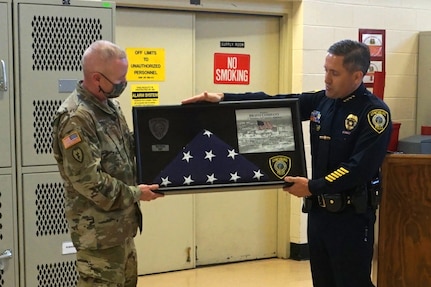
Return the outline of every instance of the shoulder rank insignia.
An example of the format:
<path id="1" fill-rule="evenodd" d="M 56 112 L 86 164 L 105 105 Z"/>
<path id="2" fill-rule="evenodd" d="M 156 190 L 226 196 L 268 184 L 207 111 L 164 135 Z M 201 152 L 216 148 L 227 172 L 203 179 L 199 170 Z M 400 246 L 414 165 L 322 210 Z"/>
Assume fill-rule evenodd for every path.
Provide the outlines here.
<path id="1" fill-rule="evenodd" d="M 387 128 L 389 121 L 389 116 L 388 112 L 382 109 L 373 109 L 367 114 L 368 121 L 370 125 L 376 132 L 380 134 L 381 133 Z"/>
<path id="2" fill-rule="evenodd" d="M 76 144 L 82 141 L 79 135 L 76 131 L 73 132 L 67 135 L 62 139 L 62 143 L 65 149 L 67 149 Z"/>

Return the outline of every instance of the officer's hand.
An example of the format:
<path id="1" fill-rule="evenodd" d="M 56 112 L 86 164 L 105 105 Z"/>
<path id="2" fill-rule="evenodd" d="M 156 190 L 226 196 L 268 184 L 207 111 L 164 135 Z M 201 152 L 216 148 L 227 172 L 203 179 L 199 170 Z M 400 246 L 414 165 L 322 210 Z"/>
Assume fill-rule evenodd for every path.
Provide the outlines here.
<path id="1" fill-rule="evenodd" d="M 286 184 L 283 188 L 283 190 L 295 196 L 300 197 L 305 197 L 310 196 L 312 195 L 308 188 L 308 178 L 302 177 L 294 177 L 288 176 L 284 178 L 284 181 L 289 184 Z"/>
<path id="2" fill-rule="evenodd" d="M 209 93 L 205 91 L 205 92 L 202 93 L 189 98 L 185 99 L 181 101 L 182 104 L 186 104 L 200 102 L 211 102 L 216 103 L 222 101 L 224 97 L 224 94 L 222 93 Z"/>
<path id="3" fill-rule="evenodd" d="M 155 193 L 154 191 L 159 189 L 159 185 L 157 184 L 148 185 L 144 184 L 138 185 L 138 186 L 141 192 L 141 195 L 140 200 L 143 201 L 149 201 L 165 196 L 161 193 Z"/>

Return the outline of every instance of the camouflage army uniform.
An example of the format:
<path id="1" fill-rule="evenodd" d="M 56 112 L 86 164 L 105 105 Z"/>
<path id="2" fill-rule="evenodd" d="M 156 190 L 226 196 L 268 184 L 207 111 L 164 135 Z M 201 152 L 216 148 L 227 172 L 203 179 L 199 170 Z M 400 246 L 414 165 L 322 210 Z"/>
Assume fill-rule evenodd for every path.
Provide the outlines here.
<path id="1" fill-rule="evenodd" d="M 53 142 L 54 156 L 57 161 L 60 173 L 65 183 L 65 211 L 68 222 L 73 243 L 77 250 L 77 268 L 81 278 L 79 286 L 136 286 L 136 252 L 134 246 L 133 239 L 142 223 L 142 217 L 139 207 L 140 192 L 136 184 L 136 169 L 134 157 L 133 138 L 117 102 L 113 100 L 102 103 L 82 87 L 81 81 L 74 92 L 67 98 L 58 111 L 53 124 Z M 93 278 L 115 282 L 111 285 L 97 284 L 93 281 L 87 284 L 81 283 L 86 274 Z M 125 271 L 125 266 L 131 266 L 130 274 L 124 274 L 130 271 Z"/>

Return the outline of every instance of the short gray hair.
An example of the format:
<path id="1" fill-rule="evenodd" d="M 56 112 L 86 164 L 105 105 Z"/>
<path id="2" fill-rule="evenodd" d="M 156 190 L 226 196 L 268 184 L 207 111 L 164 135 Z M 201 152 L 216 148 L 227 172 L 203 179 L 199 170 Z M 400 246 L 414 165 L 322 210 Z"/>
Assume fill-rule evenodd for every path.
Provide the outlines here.
<path id="1" fill-rule="evenodd" d="M 111 61 L 117 59 L 122 59 L 127 58 L 126 52 L 122 48 L 115 44 L 109 41 L 105 40 L 99 40 L 92 43 L 85 51 L 82 57 L 82 65 L 84 72 L 90 69 L 102 70 L 100 66 L 104 66 Z"/>

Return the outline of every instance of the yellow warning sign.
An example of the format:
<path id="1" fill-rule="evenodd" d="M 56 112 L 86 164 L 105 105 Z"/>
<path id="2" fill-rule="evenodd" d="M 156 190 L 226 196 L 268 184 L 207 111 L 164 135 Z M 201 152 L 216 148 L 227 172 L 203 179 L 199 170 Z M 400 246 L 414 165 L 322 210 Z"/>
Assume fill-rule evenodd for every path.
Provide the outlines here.
<path id="1" fill-rule="evenodd" d="M 127 81 L 165 81 L 165 50 L 162 48 L 126 48 L 126 51 L 129 63 L 129 67 L 127 75 Z"/>
<path id="2" fill-rule="evenodd" d="M 159 87 L 160 86 L 156 85 L 146 84 L 148 85 L 131 85 L 132 97 L 132 106 L 142 106 L 155 105 L 159 105 Z"/>

